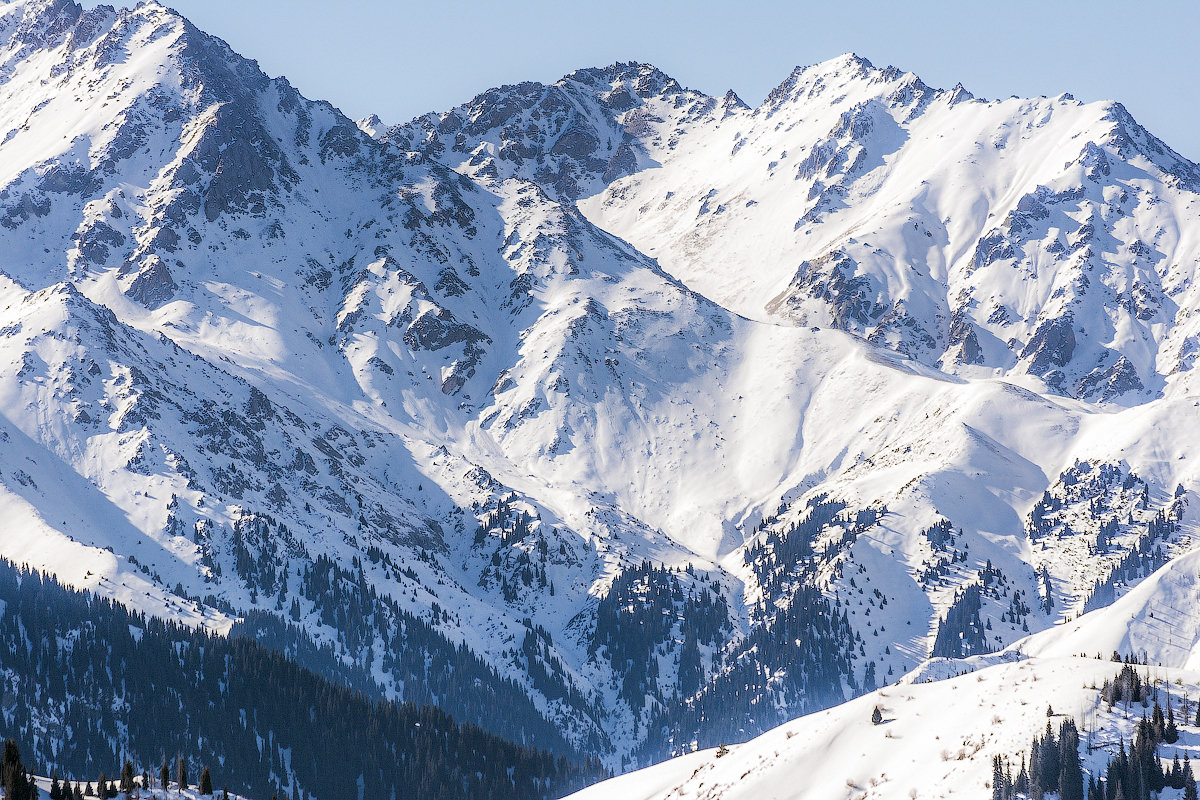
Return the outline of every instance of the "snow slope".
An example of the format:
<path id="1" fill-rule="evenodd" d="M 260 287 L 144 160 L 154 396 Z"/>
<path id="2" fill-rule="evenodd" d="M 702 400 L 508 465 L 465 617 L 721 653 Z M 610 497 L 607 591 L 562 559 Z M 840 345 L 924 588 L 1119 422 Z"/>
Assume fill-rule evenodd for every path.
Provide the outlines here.
<path id="1" fill-rule="evenodd" d="M 1150 663 L 1195 670 L 1200 656 L 1200 625 L 1196 621 L 1195 607 L 1200 576 L 1200 551 L 1193 550 L 1166 565 L 1101 612 L 1089 614 L 1019 644 L 1021 651 L 1040 656 L 1062 655 L 1074 652 L 1125 653 L 1136 654 Z"/>
<path id="2" fill-rule="evenodd" d="M 1032 737 L 1044 730 L 1049 706 L 1057 713 L 1049 721 L 1057 728 L 1065 717 L 1074 717 L 1082 740 L 1094 742 L 1095 750 L 1082 752 L 1085 774 L 1103 775 L 1108 758 L 1116 754 L 1119 742 L 1129 742 L 1145 710 L 1140 704 L 1109 707 L 1099 696 L 1098 687 L 1119 672 L 1119 665 L 1103 660 L 1074 657 L 1039 657 L 999 663 L 930 665 L 966 669 L 966 674 L 927 682 L 918 675 L 831 709 L 801 717 L 720 755 L 718 749 L 702 750 L 600 783 L 570 796 L 575 800 L 664 800 L 668 798 L 764 798 L 982 798 L 991 796 L 992 761 L 997 754 L 1015 766 L 1027 755 Z M 1200 675 L 1192 670 L 1154 669 L 1154 682 L 1175 697 L 1191 697 L 1188 707 L 1194 711 Z M 1200 755 L 1200 729 L 1184 723 L 1177 743 L 1160 748 L 1160 758 Z M 875 707 L 882 711 L 883 723 L 874 726 L 870 719 Z M 1161 797 L 1182 797 L 1180 790 L 1166 789 Z"/>
<path id="3" fill-rule="evenodd" d="M 1195 595 L 1200 573 L 1200 550 L 1192 550 L 1168 563 L 1113 604 L 1021 640 L 1001 652 L 962 659 L 932 659 L 893 684 L 823 712 L 802 716 L 719 756 L 716 749 L 701 750 L 603 782 L 571 796 L 579 800 L 675 798 L 796 798 L 989 797 L 993 757 L 999 755 L 1016 763 L 1028 750 L 1030 738 L 1045 725 L 1047 706 L 1056 711 L 1055 728 L 1064 716 L 1074 717 L 1082 739 L 1095 749 L 1083 752 L 1085 769 L 1099 776 L 1122 741 L 1128 742 L 1145 711 L 1141 704 L 1108 706 L 1097 690 L 1121 668 L 1109 658 L 1113 652 L 1145 659 L 1150 666 L 1137 669 L 1175 699 L 1178 720 L 1184 721 L 1179 742 L 1159 750 L 1164 759 L 1200 754 L 1200 729 L 1193 725 L 1200 688 L 1200 673 L 1195 670 Z M 874 726 L 869 717 L 878 706 L 885 722 Z"/>

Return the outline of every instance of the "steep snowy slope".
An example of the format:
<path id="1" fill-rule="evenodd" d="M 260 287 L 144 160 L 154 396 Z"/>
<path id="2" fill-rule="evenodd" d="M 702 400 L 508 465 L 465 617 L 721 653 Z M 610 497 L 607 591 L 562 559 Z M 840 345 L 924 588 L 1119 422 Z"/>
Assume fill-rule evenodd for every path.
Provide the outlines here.
<path id="1" fill-rule="evenodd" d="M 1118 103 L 1082 104 L 1068 97 L 984 102 L 959 87 L 949 91 L 931 89 L 911 74 L 848 56 L 794 72 L 759 108 L 711 114 L 647 153 L 662 166 L 617 180 L 581 205 L 590 218 L 658 258 L 670 272 L 708 296 L 751 318 L 840 327 L 931 364 L 965 375 L 1031 373 L 1061 394 L 1128 403 L 1162 391 L 1164 377 L 1190 365 L 1194 336 L 1187 321 L 1196 301 L 1188 287 L 1198 254 L 1194 228 L 1200 171 L 1141 128 Z"/>
<path id="2" fill-rule="evenodd" d="M 1026 372 L 1040 377 L 1056 392 L 1104 401 L 1153 395 L 1163 389 L 1163 377 L 1190 365 L 1194 336 L 1184 321 L 1194 304 L 1188 280 L 1198 254 L 1193 228 L 1200 171 L 1140 127 L 1118 103 L 1081 104 L 1069 97 L 984 102 L 962 88 L 935 90 L 913 75 L 850 55 L 796 71 L 754 110 L 731 94 L 720 100 L 686 90 L 651 67 L 630 64 L 574 73 L 552 86 L 526 84 L 494 90 L 436 119 L 422 119 L 388 133 L 400 145 L 417 146 L 478 177 L 521 174 L 563 197 L 576 198 L 591 220 L 633 243 L 694 289 L 744 316 L 790 324 L 840 327 L 930 364 L 969 376 Z"/>
<path id="3" fill-rule="evenodd" d="M 1194 670 L 1200 661 L 1200 625 L 1196 618 L 1197 587 L 1200 583 L 1200 552 L 1194 550 L 1167 564 L 1107 608 L 1038 635 L 1019 645 L 1022 651 L 1033 655 L 1048 656 L 1090 651 L 1106 654 L 1117 652 L 1134 654 L 1148 663 Z"/>
<path id="4" fill-rule="evenodd" d="M 929 656 L 984 653 L 1113 601 L 1191 541 L 1195 525 L 1194 378 L 1187 351 L 1192 167 L 1108 107 L 1062 100 L 983 103 L 850 58 L 798 72 L 760 109 L 701 95 L 644 64 L 582 70 L 553 85 L 502 86 L 451 112 L 387 130 L 308 100 L 160 5 L 86 10 L 58 0 L 7 0 L 0 12 L 0 553 L 154 613 L 225 631 L 247 614 L 264 641 L 307 635 L 380 683 L 382 691 L 486 723 L 481 704 L 515 708 L 504 734 L 625 764 L 753 734 L 903 675 Z M 970 261 L 993 229 L 1024 242 L 1004 257 Z M 1010 129 L 1012 145 L 975 156 L 974 136 Z M 1097 243 L 1063 255 L 1052 238 L 1082 242 L 1085 210 Z M 801 261 L 814 265 L 822 289 L 789 287 Z M 975 340 L 990 361 L 967 366 L 951 357 Z M 951 344 L 951 320 L 961 308 L 974 332 Z M 1143 390 L 1122 388 L 1120 355 L 1137 371 Z M 985 291 L 1013 315 L 996 322 Z M 1060 360 L 1061 381 L 1037 366 Z M 1150 248 L 1133 260 L 1133 236 Z"/>

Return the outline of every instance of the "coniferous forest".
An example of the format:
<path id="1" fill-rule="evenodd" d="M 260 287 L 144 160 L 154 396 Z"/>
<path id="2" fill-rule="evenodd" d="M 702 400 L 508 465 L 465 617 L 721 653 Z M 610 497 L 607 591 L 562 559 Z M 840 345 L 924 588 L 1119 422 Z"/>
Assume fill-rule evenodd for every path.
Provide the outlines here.
<path id="1" fill-rule="evenodd" d="M 551 798 L 603 775 L 597 766 L 514 744 L 470 724 L 459 724 L 440 709 L 372 700 L 360 692 L 326 680 L 283 655 L 245 637 L 217 637 L 135 613 L 105 599 L 67 589 L 50 578 L 0 560 L 0 692 L 4 697 L 1 734 L 18 742 L 25 764 L 36 772 L 68 778 L 118 774 L 128 758 L 140 772 L 180 759 L 193 776 L 210 770 L 215 781 L 250 797 L 336 798 L 355 797 L 436 798 Z"/>
<path id="2" fill-rule="evenodd" d="M 1131 742 L 1120 741 L 1101 773 L 1085 774 L 1080 755 L 1080 734 L 1073 718 L 1063 720 L 1056 731 L 1048 719 L 1044 733 L 1033 735 L 1027 759 L 1023 756 L 1016 771 L 1009 760 L 996 756 L 993 761 L 992 800 L 1043 800 L 1048 794 L 1064 800 L 1149 800 L 1168 788 L 1182 790 L 1185 800 L 1197 800 L 1197 786 L 1190 760 L 1186 754 L 1181 762 L 1177 753 L 1169 766 L 1164 767 L 1159 750 L 1161 743 L 1174 744 L 1178 739 L 1175 711 L 1168 697 L 1165 713 L 1157 689 L 1145 681 L 1133 666 L 1126 663 L 1114 678 L 1105 682 L 1100 696 L 1109 705 L 1138 703 L 1148 711 L 1137 724 Z"/>

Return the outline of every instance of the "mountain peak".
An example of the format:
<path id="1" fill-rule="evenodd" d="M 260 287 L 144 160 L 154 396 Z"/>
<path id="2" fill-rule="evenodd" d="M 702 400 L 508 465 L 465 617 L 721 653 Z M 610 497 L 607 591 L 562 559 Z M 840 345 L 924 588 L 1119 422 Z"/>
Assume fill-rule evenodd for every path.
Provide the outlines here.
<path id="1" fill-rule="evenodd" d="M 894 66 L 876 67 L 867 59 L 851 52 L 808 66 L 797 66 L 781 84 L 771 91 L 763 105 L 771 112 L 786 102 L 816 98 L 831 93 L 834 98 L 847 96 L 852 86 L 859 85 L 862 92 L 887 95 L 888 102 L 905 104 L 914 99 L 926 98 L 932 90 L 914 73 L 904 71 Z"/>
<path id="2" fill-rule="evenodd" d="M 0 17 L 18 14 L 25 17 L 40 16 L 49 18 L 63 12 L 76 15 L 82 12 L 81 6 L 71 0 L 0 0 Z"/>
<path id="3" fill-rule="evenodd" d="M 41 48 L 50 45 L 75 25 L 83 13 L 82 7 L 70 0 L 7 0 L 0 4 L 0 40 L 6 40 L 9 46 L 19 50 Z"/>
<path id="4" fill-rule="evenodd" d="M 679 82 L 652 64 L 640 62 L 617 62 L 607 66 L 580 69 L 567 74 L 558 83 L 573 82 L 585 85 L 601 93 L 619 90 L 626 86 L 643 99 L 685 91 Z"/>
<path id="5" fill-rule="evenodd" d="M 384 136 L 389 128 L 377 114 L 372 113 L 356 121 L 356 126 L 373 139 L 379 139 Z"/>
<path id="6" fill-rule="evenodd" d="M 792 76 L 831 76 L 838 75 L 846 77 L 864 77 L 874 72 L 880 71 L 871 61 L 853 52 L 848 52 L 818 63 L 805 66 L 798 66 L 793 69 Z"/>

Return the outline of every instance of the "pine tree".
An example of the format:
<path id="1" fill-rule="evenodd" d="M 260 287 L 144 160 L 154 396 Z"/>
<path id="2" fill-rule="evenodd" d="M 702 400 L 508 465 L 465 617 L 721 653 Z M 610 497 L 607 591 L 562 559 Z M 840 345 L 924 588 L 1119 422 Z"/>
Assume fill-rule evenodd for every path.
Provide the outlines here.
<path id="1" fill-rule="evenodd" d="M 160 783 L 161 787 L 165 792 L 169 787 L 169 770 L 166 758 L 164 755 L 160 770 Z"/>
<path id="2" fill-rule="evenodd" d="M 58 779 L 56 770 L 52 770 L 52 777 L 49 795 L 51 800 L 62 800 L 62 789 Z"/>
<path id="3" fill-rule="evenodd" d="M 96 788 L 96 793 L 98 797 L 104 800 L 108 797 L 108 793 L 107 789 L 108 785 L 107 779 L 105 773 L 101 772 L 97 781 Z"/>
<path id="4" fill-rule="evenodd" d="M 871 716 L 871 720 L 874 725 L 878 725 L 882 723 L 883 720 L 881 711 L 879 707 L 875 706 Z"/>
<path id="5" fill-rule="evenodd" d="M 1178 730 L 1173 717 L 1168 720 L 1163 733 L 1163 742 L 1170 744 L 1175 744 L 1178 740 Z"/>
<path id="6" fill-rule="evenodd" d="M 1069 718 L 1062 723 L 1059 740 L 1059 768 L 1058 787 L 1061 800 L 1084 800 L 1083 774 L 1078 751 L 1079 742 L 1077 729 L 1073 719 Z"/>
<path id="7" fill-rule="evenodd" d="M 121 775 L 121 783 L 120 788 L 123 792 L 127 793 L 131 792 L 134 786 L 134 770 L 132 762 L 126 758 Z"/>
<path id="8" fill-rule="evenodd" d="M 179 790 L 182 791 L 189 789 L 187 767 L 183 755 L 177 756 L 176 771 L 176 777 Z"/>
<path id="9" fill-rule="evenodd" d="M 36 787 L 31 783 L 22 764 L 18 747 L 14 739 L 6 739 L 3 746 L 3 754 L 0 758 L 0 786 L 5 790 L 5 797 L 14 800 L 35 800 L 37 793 Z"/>
<path id="10" fill-rule="evenodd" d="M 1185 752 L 1185 756 L 1182 770 L 1183 778 L 1184 800 L 1200 800 L 1197 796 L 1197 789 L 1195 780 L 1188 755 Z"/>
<path id="11" fill-rule="evenodd" d="M 1151 729 L 1155 741 L 1164 741 L 1165 725 L 1165 719 L 1160 705 L 1156 699 L 1154 703 L 1151 719 Z"/>
<path id="12" fill-rule="evenodd" d="M 210 773 L 208 767 L 204 765 L 200 774 L 198 790 L 201 795 L 208 796 L 213 795 L 213 788 Z"/>
<path id="13" fill-rule="evenodd" d="M 1009 800 L 1010 794 L 1007 777 L 1001 756 L 997 755 L 993 759 L 993 776 L 992 780 L 993 796 L 993 800 Z"/>

